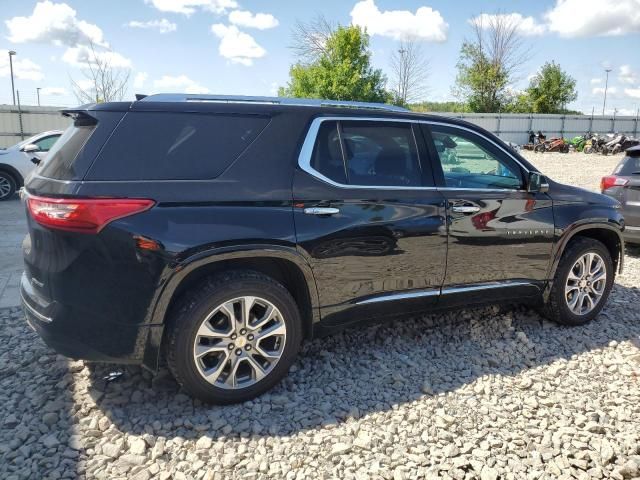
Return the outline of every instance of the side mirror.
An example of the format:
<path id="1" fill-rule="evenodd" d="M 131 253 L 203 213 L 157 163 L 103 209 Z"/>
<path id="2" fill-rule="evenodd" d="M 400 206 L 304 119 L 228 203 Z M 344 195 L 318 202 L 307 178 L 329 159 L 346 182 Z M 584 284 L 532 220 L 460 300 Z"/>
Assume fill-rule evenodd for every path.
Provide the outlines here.
<path id="1" fill-rule="evenodd" d="M 40 148 L 35 144 L 27 144 L 21 148 L 22 151 L 26 153 L 32 153 L 40 151 Z"/>
<path id="2" fill-rule="evenodd" d="M 530 172 L 529 175 L 527 185 L 527 191 L 531 193 L 543 193 L 548 191 L 549 186 L 547 182 L 545 177 L 541 174 L 537 172 Z"/>

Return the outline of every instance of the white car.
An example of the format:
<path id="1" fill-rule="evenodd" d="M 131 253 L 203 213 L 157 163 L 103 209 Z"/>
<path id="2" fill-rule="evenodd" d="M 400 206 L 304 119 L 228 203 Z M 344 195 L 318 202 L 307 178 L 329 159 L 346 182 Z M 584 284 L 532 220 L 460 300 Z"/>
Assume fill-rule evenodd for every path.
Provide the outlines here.
<path id="1" fill-rule="evenodd" d="M 42 161 L 47 153 L 63 132 L 58 130 L 53 130 L 38 134 L 5 149 L 0 149 L 0 201 L 10 199 L 16 191 L 24 185 L 24 181 L 36 166 L 38 160 Z"/>

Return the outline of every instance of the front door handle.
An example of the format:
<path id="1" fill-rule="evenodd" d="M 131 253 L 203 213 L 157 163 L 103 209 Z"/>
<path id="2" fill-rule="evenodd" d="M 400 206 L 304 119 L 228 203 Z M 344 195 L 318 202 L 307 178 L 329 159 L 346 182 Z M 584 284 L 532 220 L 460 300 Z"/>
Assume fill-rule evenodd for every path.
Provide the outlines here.
<path id="1" fill-rule="evenodd" d="M 329 207 L 310 207 L 308 208 L 304 208 L 304 213 L 310 215 L 334 215 L 339 213 L 341 211 L 337 208 Z"/>
<path id="2" fill-rule="evenodd" d="M 481 207 L 469 205 L 462 205 L 460 206 L 454 206 L 452 207 L 452 211 L 458 213 L 462 213 L 466 214 L 475 213 L 479 211 Z"/>

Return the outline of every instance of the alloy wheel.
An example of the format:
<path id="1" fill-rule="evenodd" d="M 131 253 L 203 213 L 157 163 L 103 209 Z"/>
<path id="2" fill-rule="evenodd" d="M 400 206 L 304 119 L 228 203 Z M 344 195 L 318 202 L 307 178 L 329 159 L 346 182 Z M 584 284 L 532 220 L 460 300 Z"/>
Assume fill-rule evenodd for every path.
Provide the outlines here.
<path id="1" fill-rule="evenodd" d="M 286 340 L 286 326 L 283 316 L 274 304 L 265 299 L 251 296 L 243 296 L 226 301 L 212 310 L 201 323 L 194 340 L 193 357 L 199 373 L 208 382 L 219 388 L 230 389 L 246 388 L 260 381 L 271 372 L 282 356 Z"/>
<path id="2" fill-rule="evenodd" d="M 11 192 L 12 186 L 9 180 L 5 177 L 0 175 L 0 198 L 5 198 Z"/>
<path id="3" fill-rule="evenodd" d="M 576 315 L 585 315 L 591 312 L 595 308 L 602 298 L 606 288 L 607 278 L 607 271 L 605 262 L 600 255 L 594 252 L 587 252 L 578 258 L 569 272 L 565 287 L 565 299 L 570 310 Z"/>

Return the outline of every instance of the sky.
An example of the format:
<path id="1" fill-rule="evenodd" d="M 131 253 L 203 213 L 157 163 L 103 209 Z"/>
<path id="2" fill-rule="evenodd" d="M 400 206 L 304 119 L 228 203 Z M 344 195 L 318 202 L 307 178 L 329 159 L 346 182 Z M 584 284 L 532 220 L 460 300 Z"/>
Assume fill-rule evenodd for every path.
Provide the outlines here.
<path id="1" fill-rule="evenodd" d="M 606 69 L 610 69 L 607 98 L 607 114 L 635 115 L 640 103 L 640 0 L 539 0 L 535 2 L 516 0 L 325 0 L 318 2 L 299 0 L 1 0 L 0 37 L 0 104 L 12 104 L 8 51 L 13 50 L 15 82 L 23 104 L 36 104 L 36 90 L 39 86 L 42 105 L 72 106 L 78 103 L 73 93 L 71 79 L 82 84 L 82 63 L 90 43 L 114 65 L 131 71 L 127 99 L 135 93 L 177 92 L 246 95 L 275 95 L 279 86 L 286 85 L 290 66 L 296 59 L 290 47 L 292 29 L 296 21 L 309 22 L 319 13 L 337 24 L 362 26 L 371 35 L 372 64 L 389 74 L 390 58 L 402 39 L 415 38 L 429 63 L 429 75 L 423 100 L 437 101 L 454 100 L 452 92 L 461 43 L 472 34 L 471 23 L 481 15 L 508 15 L 517 25 L 528 52 L 518 71 L 514 89 L 519 91 L 545 62 L 553 60 L 577 80 L 578 99 L 568 107 L 588 113 L 602 113 Z"/>

